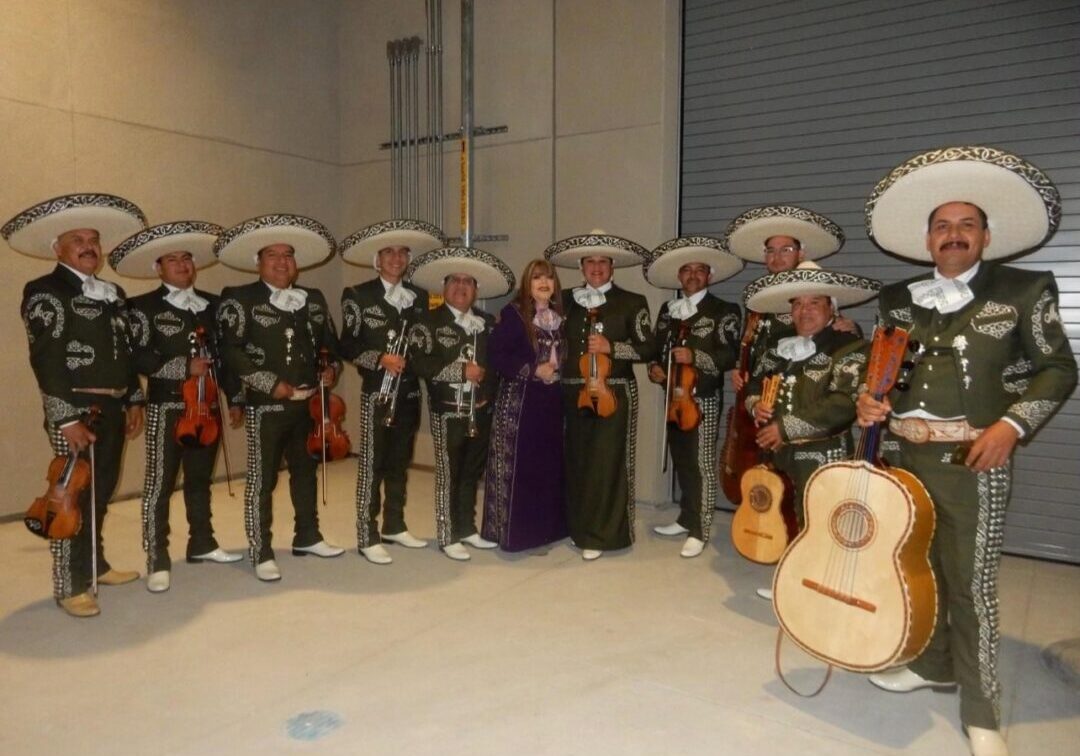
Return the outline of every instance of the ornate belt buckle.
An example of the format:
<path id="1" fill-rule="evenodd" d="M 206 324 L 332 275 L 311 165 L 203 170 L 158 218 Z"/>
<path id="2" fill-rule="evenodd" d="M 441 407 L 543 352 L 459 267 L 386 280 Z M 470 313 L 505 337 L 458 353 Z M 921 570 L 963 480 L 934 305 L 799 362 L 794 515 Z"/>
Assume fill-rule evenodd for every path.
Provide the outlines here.
<path id="1" fill-rule="evenodd" d="M 908 440 L 914 443 L 919 444 L 927 443 L 931 437 L 931 429 L 930 425 L 925 419 L 919 418 L 906 418 L 902 420 L 905 425 L 906 436 Z"/>

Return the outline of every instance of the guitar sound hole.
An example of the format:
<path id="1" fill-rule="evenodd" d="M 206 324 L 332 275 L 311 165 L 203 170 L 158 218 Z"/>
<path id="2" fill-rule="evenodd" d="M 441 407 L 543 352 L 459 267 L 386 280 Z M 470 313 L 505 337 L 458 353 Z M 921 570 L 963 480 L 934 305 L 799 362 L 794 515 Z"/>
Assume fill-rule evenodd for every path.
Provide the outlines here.
<path id="1" fill-rule="evenodd" d="M 856 550 L 862 549 L 873 540 L 876 530 L 876 524 L 872 514 L 865 505 L 857 501 L 847 501 L 840 504 L 833 512 L 830 519 L 830 528 L 832 539 L 845 548 Z"/>
<path id="2" fill-rule="evenodd" d="M 772 495 L 767 487 L 760 485 L 754 485 L 749 492 L 749 501 L 750 505 L 754 511 L 761 513 L 768 511 L 772 505 Z"/>

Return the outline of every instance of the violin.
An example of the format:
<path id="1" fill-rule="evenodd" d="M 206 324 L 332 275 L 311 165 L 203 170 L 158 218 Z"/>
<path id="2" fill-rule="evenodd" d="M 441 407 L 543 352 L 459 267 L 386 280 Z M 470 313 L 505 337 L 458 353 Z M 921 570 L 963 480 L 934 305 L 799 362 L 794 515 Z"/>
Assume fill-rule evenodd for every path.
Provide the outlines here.
<path id="1" fill-rule="evenodd" d="M 611 417 L 617 410 L 617 398 L 606 381 L 612 370 L 612 364 L 610 355 L 586 352 L 579 360 L 579 369 L 585 380 L 578 397 L 577 408 L 594 412 L 600 418 Z M 588 313 L 590 324 L 589 335 L 602 334 L 604 325 L 598 322 L 599 309 L 589 308 Z"/>
<path id="2" fill-rule="evenodd" d="M 178 420 L 174 430 L 175 439 L 182 446 L 191 448 L 208 447 L 214 444 L 220 436 L 221 424 L 217 385 L 209 370 L 201 375 L 188 377 L 182 384 L 182 395 L 185 407 L 184 413 Z M 205 329 L 200 325 L 189 335 L 192 343 L 191 358 L 210 358 Z"/>
<path id="3" fill-rule="evenodd" d="M 55 540 L 72 538 L 81 530 L 82 516 L 79 501 L 80 495 L 92 482 L 92 473 L 89 462 L 72 449 L 67 455 L 57 455 L 50 463 L 47 474 L 48 487 L 44 495 L 35 500 L 24 515 L 24 523 L 31 533 L 44 538 Z M 95 405 L 89 408 L 82 421 L 92 432 L 101 410 Z"/>
<path id="4" fill-rule="evenodd" d="M 311 456 L 324 462 L 337 460 L 346 457 L 351 450 L 351 442 L 342 425 L 346 412 L 346 405 L 341 396 L 330 392 L 320 380 L 320 390 L 309 402 L 309 411 L 313 421 L 313 427 L 307 438 L 307 451 Z M 326 370 L 330 363 L 328 348 L 322 347 L 319 353 L 319 370 L 320 374 Z"/>
<path id="5" fill-rule="evenodd" d="M 673 423 L 682 431 L 690 431 L 699 426 L 702 416 L 701 409 L 695 397 L 698 372 L 692 365 L 675 363 L 668 375 L 667 408 L 666 418 L 668 423 Z M 677 340 L 679 346 L 685 346 L 689 329 L 688 323 L 684 320 L 680 322 Z"/>

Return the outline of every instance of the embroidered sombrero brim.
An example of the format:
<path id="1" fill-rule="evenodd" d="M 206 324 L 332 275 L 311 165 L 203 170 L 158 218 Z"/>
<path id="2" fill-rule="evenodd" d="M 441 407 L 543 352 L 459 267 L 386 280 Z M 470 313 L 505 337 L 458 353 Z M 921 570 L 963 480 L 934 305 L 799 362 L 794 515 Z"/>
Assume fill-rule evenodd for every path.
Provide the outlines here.
<path id="1" fill-rule="evenodd" d="M 298 269 L 305 269 L 322 263 L 334 253 L 335 241 L 331 233 L 319 222 L 304 216 L 285 214 L 272 214 L 249 219 L 227 230 L 220 235 L 214 247 L 214 252 L 218 260 L 230 267 L 246 271 L 257 271 L 257 255 L 260 250 L 275 244 L 287 244 L 293 248 Z"/>
<path id="2" fill-rule="evenodd" d="M 660 288 L 677 289 L 682 287 L 677 275 L 681 267 L 689 263 L 700 263 L 709 265 L 712 270 L 710 282 L 715 283 L 726 279 L 742 270 L 745 264 L 743 260 L 733 255 L 727 250 L 726 243 L 721 239 L 703 236 L 692 236 L 673 239 L 660 245 L 650 253 L 643 270 L 646 280 L 651 284 Z"/>
<path id="3" fill-rule="evenodd" d="M 824 270 L 811 263 L 804 263 L 798 268 L 764 276 L 750 283 L 744 291 L 743 304 L 750 310 L 763 313 L 781 314 L 791 312 L 791 299 L 802 296 L 827 296 L 835 299 L 838 307 L 852 306 L 872 299 L 880 291 L 881 283 L 876 280 L 856 275 Z"/>
<path id="4" fill-rule="evenodd" d="M 407 247 L 412 257 L 440 248 L 445 244 L 444 234 L 435 226 L 418 220 L 402 219 L 395 219 L 374 224 L 349 235 L 339 244 L 339 253 L 346 262 L 367 267 L 375 267 L 378 251 L 390 247 Z"/>
<path id="5" fill-rule="evenodd" d="M 836 252 L 844 245 L 845 237 L 842 228 L 824 216 L 803 208 L 789 205 L 776 205 L 755 208 L 741 214 L 729 224 L 726 233 L 729 250 L 748 262 L 765 263 L 764 247 L 767 240 L 774 236 L 790 236 L 800 241 L 805 260 L 820 259 Z"/>
<path id="6" fill-rule="evenodd" d="M 478 249 L 462 247 L 446 247 L 427 252 L 413 259 L 406 270 L 405 277 L 414 284 L 430 292 L 442 291 L 445 277 L 457 274 L 469 275 L 477 281 L 477 297 L 483 299 L 502 296 L 514 288 L 515 276 L 508 266 L 495 256 Z"/>
<path id="7" fill-rule="evenodd" d="M 53 260 L 57 256 L 52 248 L 52 241 L 65 232 L 87 228 L 94 229 L 99 233 L 102 251 L 106 255 L 124 239 L 146 227 L 146 217 L 136 205 L 125 199 L 111 194 L 85 193 L 57 197 L 38 204 L 16 215 L 0 228 L 0 233 L 13 249 L 28 255 Z"/>
<path id="8" fill-rule="evenodd" d="M 934 150 L 915 156 L 894 169 L 876 185 L 866 204 L 866 226 L 869 237 L 883 249 L 912 260 L 929 262 L 932 258 L 925 245 L 929 214 L 938 207 L 951 202 L 966 202 L 980 207 L 987 215 L 991 238 L 982 255 L 985 260 L 1007 257 L 1037 247 L 1058 227 L 1061 215 L 1061 196 L 1046 174 L 1020 157 L 995 148 L 980 146 L 960 146 Z"/>
<path id="9" fill-rule="evenodd" d="M 175 252 L 189 252 L 192 256 L 195 267 L 199 269 L 215 264 L 217 260 L 213 252 L 213 246 L 223 229 L 215 224 L 198 221 L 179 221 L 157 225 L 141 231 L 127 238 L 108 255 L 108 262 L 115 271 L 124 276 L 138 278 L 154 278 L 158 275 L 154 265 L 163 255 Z"/>
<path id="10" fill-rule="evenodd" d="M 648 256 L 648 250 L 636 243 L 624 238 L 606 234 L 595 233 L 571 237 L 557 242 L 548 247 L 544 254 L 546 260 L 559 267 L 578 268 L 582 259 L 594 256 L 603 256 L 612 259 L 613 267 L 620 268 L 643 264 Z"/>

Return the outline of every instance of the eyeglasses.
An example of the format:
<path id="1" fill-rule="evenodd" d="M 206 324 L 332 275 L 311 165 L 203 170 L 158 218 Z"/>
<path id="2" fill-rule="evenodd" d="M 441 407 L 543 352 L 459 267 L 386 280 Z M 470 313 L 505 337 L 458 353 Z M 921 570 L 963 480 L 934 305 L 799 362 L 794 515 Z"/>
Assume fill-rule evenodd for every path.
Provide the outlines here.
<path id="1" fill-rule="evenodd" d="M 789 245 L 781 247 L 767 247 L 763 250 L 766 255 L 783 254 L 792 254 L 799 251 L 799 247 Z"/>

